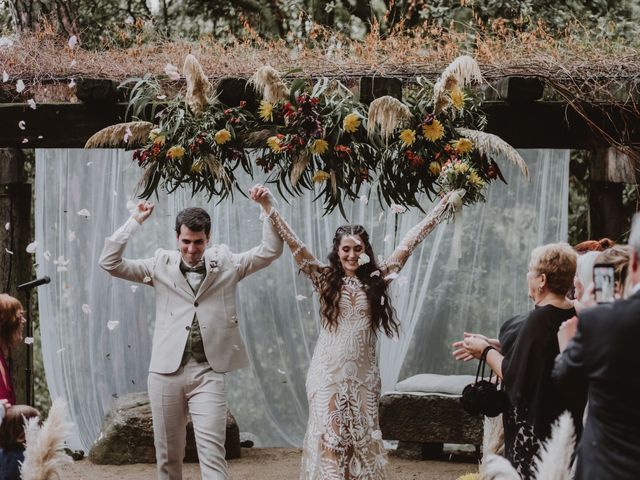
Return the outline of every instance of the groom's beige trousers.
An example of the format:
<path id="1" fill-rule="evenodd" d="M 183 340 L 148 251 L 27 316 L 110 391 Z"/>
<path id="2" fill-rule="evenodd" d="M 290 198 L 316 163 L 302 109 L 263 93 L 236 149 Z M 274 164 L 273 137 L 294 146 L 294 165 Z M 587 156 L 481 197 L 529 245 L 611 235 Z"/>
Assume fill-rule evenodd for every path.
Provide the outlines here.
<path id="1" fill-rule="evenodd" d="M 156 451 L 158 480 L 182 480 L 182 465 L 185 452 L 187 415 L 191 414 L 201 471 L 201 480 L 228 480 L 229 476 L 225 456 L 226 414 L 227 410 L 225 374 L 213 372 L 208 362 L 198 363 L 191 359 L 173 374 L 161 374 L 150 372 L 148 379 L 148 389 L 153 421 L 154 440 Z"/>

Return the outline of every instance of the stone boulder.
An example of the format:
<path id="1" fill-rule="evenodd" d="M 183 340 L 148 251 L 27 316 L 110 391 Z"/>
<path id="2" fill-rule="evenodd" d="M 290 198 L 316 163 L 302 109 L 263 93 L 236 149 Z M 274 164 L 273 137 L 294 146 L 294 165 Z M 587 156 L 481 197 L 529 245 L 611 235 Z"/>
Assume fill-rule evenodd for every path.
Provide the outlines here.
<path id="1" fill-rule="evenodd" d="M 127 395 L 120 398 L 108 414 L 103 424 L 99 438 L 92 447 L 89 456 L 90 461 L 97 464 L 111 464 L 156 463 L 151 411 L 147 392 L 140 392 Z M 239 428 L 233 416 L 227 410 L 227 423 L 225 447 L 227 459 L 239 458 L 241 454 Z M 193 429 L 190 421 L 187 426 L 187 442 L 184 462 L 198 462 L 198 458 Z"/>

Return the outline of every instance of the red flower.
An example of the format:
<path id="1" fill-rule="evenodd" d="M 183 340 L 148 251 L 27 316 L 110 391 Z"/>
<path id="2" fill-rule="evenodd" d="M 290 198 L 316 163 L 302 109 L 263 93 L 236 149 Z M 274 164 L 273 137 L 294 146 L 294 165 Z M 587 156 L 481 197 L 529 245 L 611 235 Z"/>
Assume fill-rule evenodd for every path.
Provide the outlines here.
<path id="1" fill-rule="evenodd" d="M 246 101 L 242 100 L 241 100 L 239 104 L 240 108 L 244 108 L 246 105 Z"/>
<path id="2" fill-rule="evenodd" d="M 226 109 L 223 111 L 224 115 L 230 115 L 228 114 L 232 113 L 232 109 Z"/>

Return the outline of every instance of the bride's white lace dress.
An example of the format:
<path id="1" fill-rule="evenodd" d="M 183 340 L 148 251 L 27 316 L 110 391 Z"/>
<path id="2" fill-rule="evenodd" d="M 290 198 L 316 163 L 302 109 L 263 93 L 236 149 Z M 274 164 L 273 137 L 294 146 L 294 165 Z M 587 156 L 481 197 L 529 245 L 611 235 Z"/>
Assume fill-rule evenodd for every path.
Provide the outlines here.
<path id="1" fill-rule="evenodd" d="M 300 480 L 386 480 L 385 466 L 387 461 L 379 427 L 378 410 L 381 386 L 376 350 L 376 336 L 370 327 L 370 306 L 361 281 L 356 277 L 344 276 L 342 285 L 336 329 L 321 328 L 307 376 L 306 388 L 309 405 L 309 416 L 303 451 Z M 315 290 L 320 292 L 328 266 L 322 264 L 311 254 L 276 210 L 272 209 L 268 216 L 283 239 L 289 246 L 302 272 L 311 279 Z M 389 259 L 379 266 L 381 276 L 391 281 L 415 248 L 438 223 L 437 213 L 442 213 L 447 205 L 440 204 L 428 217 L 409 231 Z"/>

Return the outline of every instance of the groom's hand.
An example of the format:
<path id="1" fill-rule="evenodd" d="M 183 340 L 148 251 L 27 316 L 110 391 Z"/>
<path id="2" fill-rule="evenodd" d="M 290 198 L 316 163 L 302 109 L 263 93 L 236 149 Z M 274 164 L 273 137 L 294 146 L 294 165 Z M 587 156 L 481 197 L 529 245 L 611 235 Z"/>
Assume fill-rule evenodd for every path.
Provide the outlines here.
<path id="1" fill-rule="evenodd" d="M 137 205 L 132 215 L 137 221 L 141 224 L 150 216 L 155 206 L 152 202 L 144 201 L 140 201 Z"/>
<path id="2" fill-rule="evenodd" d="M 260 204 L 265 211 L 269 210 L 271 206 L 271 194 L 269 189 L 259 184 L 257 184 L 249 190 L 249 194 L 250 198 Z"/>

